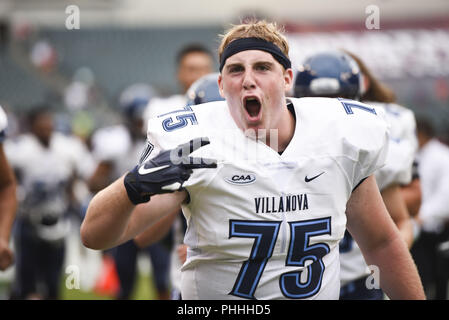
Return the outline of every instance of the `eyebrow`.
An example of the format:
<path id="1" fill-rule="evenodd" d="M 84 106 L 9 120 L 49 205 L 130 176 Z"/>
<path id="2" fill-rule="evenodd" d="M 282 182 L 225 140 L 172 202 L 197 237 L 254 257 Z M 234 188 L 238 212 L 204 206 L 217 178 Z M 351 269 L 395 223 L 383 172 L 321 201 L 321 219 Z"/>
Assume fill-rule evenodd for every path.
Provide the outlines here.
<path id="1" fill-rule="evenodd" d="M 259 65 L 264 64 L 262 65 L 267 65 L 271 66 L 274 65 L 274 62 L 270 61 L 259 61 L 253 64 L 255 65 Z"/>
<path id="2" fill-rule="evenodd" d="M 252 65 L 267 65 L 271 66 L 274 65 L 274 62 L 265 60 L 261 60 L 253 63 Z M 241 66 L 245 65 L 243 63 L 239 62 L 233 62 L 235 63 L 227 64 L 225 68 L 228 70 L 233 67 Z"/>
<path id="3" fill-rule="evenodd" d="M 227 64 L 225 68 L 228 70 L 229 69 L 233 67 L 239 66 L 243 66 L 243 64 L 241 63 L 237 63 L 237 62 L 235 63 Z"/>

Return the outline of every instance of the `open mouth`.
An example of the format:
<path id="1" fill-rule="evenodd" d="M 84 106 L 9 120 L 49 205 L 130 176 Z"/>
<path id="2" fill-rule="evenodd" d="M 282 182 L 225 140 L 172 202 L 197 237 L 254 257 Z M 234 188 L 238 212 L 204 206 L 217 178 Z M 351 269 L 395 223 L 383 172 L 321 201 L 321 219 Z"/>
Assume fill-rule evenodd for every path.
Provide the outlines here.
<path id="1" fill-rule="evenodd" d="M 248 97 L 244 99 L 244 106 L 250 118 L 256 118 L 259 116 L 261 108 L 261 104 L 259 100 L 255 97 Z"/>

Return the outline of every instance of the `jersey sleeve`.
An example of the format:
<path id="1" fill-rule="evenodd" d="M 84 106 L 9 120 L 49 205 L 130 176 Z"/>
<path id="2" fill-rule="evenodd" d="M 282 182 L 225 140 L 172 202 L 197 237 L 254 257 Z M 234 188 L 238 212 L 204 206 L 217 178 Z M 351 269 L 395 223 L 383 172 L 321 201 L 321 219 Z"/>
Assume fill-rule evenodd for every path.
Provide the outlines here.
<path id="1" fill-rule="evenodd" d="M 383 104 L 379 103 L 373 105 L 385 110 L 386 120 L 390 126 L 390 141 L 389 150 L 385 166 L 376 172 L 376 180 L 380 189 L 383 189 L 392 183 L 396 183 L 404 185 L 410 183 L 412 176 L 413 161 L 416 155 L 418 144 L 416 134 L 416 120 L 412 111 L 402 106 L 395 104 Z"/>
<path id="2" fill-rule="evenodd" d="M 416 119 L 414 113 L 410 110 L 403 108 L 405 109 L 404 111 L 405 115 L 403 120 L 404 126 L 403 136 L 400 138 L 408 142 L 414 153 L 416 153 L 418 149 L 418 141 L 417 136 Z"/>
<path id="3" fill-rule="evenodd" d="M 357 186 L 361 181 L 374 173 L 385 165 L 389 150 L 390 128 L 385 116 L 384 110 L 356 101 L 352 101 L 345 105 L 345 109 L 348 113 L 342 123 L 345 127 L 344 131 L 345 135 L 343 143 L 343 153 L 355 160 L 355 165 L 352 172 L 349 172 L 349 177 L 352 183 L 353 188 Z M 339 102 L 344 104 L 344 100 Z"/>
<path id="4" fill-rule="evenodd" d="M 144 151 L 141 158 L 147 153 L 152 153 L 146 156 L 147 159 L 151 158 L 157 155 L 160 151 L 172 149 L 197 137 L 201 137 L 201 130 L 198 120 L 198 113 L 189 107 L 184 107 L 182 105 L 178 109 L 170 108 L 167 110 L 152 115 L 147 121 L 147 146 L 148 152 Z"/>
<path id="5" fill-rule="evenodd" d="M 411 182 L 412 176 L 412 167 L 415 153 L 413 148 L 407 143 L 390 139 L 389 144 L 389 149 L 386 160 L 385 166 L 384 166 L 375 172 L 376 181 L 380 190 L 381 190 L 394 183 L 405 185 Z"/>
<path id="6" fill-rule="evenodd" d="M 139 161 L 141 163 L 158 155 L 161 151 L 171 149 L 177 146 L 181 141 L 180 139 L 178 142 L 179 135 L 175 134 L 171 134 L 163 130 L 162 126 L 163 118 L 158 118 L 157 116 L 149 119 L 148 121 L 147 136 L 146 143 L 144 149 L 141 154 Z"/>
<path id="7" fill-rule="evenodd" d="M 165 98 L 155 97 L 151 99 L 149 103 L 145 109 L 143 116 L 146 122 L 147 121 L 160 115 L 169 113 L 171 111 L 176 111 L 182 108 L 186 103 L 186 97 L 183 95 L 175 95 Z"/>
<path id="8" fill-rule="evenodd" d="M 145 161 L 158 155 L 161 151 L 168 150 L 175 148 L 181 144 L 188 143 L 191 139 L 206 137 L 210 139 L 210 144 L 202 147 L 189 154 L 189 156 L 216 159 L 216 153 L 214 153 L 217 143 L 216 137 L 221 132 L 209 122 L 214 106 L 198 105 L 200 106 L 186 107 L 182 106 L 174 112 L 164 113 L 156 115 L 148 120 L 147 142 L 147 146 L 141 156 L 141 160 Z M 209 181 L 215 171 L 210 169 L 195 169 L 189 179 L 182 185 L 190 192 L 201 185 L 204 185 L 205 181 Z"/>

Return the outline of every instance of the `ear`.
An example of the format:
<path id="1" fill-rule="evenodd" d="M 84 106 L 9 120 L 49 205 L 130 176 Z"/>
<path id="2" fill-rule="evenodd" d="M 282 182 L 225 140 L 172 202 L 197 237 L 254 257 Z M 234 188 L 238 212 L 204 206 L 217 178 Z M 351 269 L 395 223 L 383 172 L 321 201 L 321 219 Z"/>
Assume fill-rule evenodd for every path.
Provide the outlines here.
<path id="1" fill-rule="evenodd" d="M 220 96 L 223 98 L 225 98 L 223 90 L 223 85 L 221 72 L 218 77 L 218 84 Z"/>
<path id="2" fill-rule="evenodd" d="M 289 92 L 292 88 L 293 84 L 293 71 L 291 68 L 284 70 L 284 78 L 285 92 Z"/>

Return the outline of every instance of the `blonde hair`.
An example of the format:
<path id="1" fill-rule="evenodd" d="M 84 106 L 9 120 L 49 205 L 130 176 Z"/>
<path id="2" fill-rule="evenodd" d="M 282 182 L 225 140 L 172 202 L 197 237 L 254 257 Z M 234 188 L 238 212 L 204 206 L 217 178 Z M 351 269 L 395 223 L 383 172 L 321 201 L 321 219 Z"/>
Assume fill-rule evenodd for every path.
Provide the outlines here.
<path id="1" fill-rule="evenodd" d="M 286 37 L 283 35 L 284 31 L 282 27 L 280 27 L 275 23 L 270 23 L 264 20 L 257 21 L 256 20 L 246 23 L 238 25 L 234 25 L 229 29 L 228 29 L 224 35 L 220 35 L 222 38 L 218 51 L 219 61 L 221 61 L 222 54 L 225 48 L 228 44 L 234 40 L 244 38 L 249 38 L 253 37 L 262 39 L 274 43 L 288 58 L 289 46 Z"/>

